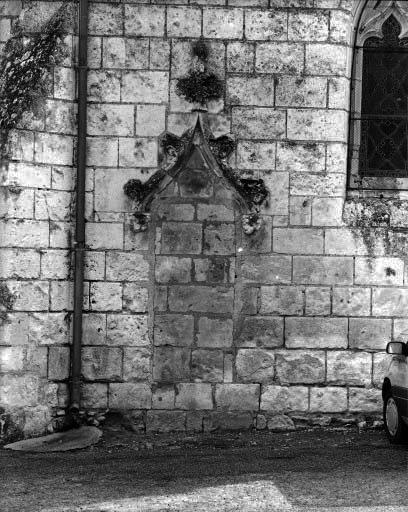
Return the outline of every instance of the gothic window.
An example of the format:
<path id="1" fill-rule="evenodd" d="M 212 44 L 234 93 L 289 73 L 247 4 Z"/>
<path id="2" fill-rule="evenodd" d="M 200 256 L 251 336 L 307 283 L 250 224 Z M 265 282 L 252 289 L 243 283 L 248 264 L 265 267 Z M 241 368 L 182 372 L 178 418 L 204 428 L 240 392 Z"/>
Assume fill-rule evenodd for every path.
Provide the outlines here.
<path id="1" fill-rule="evenodd" d="M 349 154 L 349 188 L 354 189 L 408 189 L 408 38 L 405 29 L 397 18 L 401 18 L 401 11 L 394 3 L 390 8 L 376 12 L 372 6 L 373 16 L 372 20 L 363 17 L 364 25 L 359 25 L 354 57 Z"/>

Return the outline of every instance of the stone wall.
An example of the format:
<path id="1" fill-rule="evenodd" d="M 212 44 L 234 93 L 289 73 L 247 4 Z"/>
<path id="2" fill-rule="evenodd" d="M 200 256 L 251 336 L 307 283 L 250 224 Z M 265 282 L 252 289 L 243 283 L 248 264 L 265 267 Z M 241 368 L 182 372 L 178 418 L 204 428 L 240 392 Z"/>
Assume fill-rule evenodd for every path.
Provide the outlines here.
<path id="1" fill-rule="evenodd" d="M 87 261 L 84 308 L 83 409 L 129 410 L 135 422 L 150 430 L 218 428 L 274 425 L 291 417 L 298 422 L 310 415 L 329 416 L 377 413 L 381 407 L 381 388 L 386 342 L 406 331 L 407 297 L 403 202 L 396 202 L 387 221 L 377 219 L 358 197 L 348 201 L 343 215 L 346 192 L 347 121 L 349 104 L 352 10 L 357 3 L 350 0 L 184 0 L 164 2 L 90 2 L 87 212 Z M 65 404 L 68 363 L 69 324 L 72 292 L 69 272 L 73 167 L 75 84 L 72 59 L 55 68 L 45 113 L 40 119 L 27 118 L 27 124 L 13 134 L 13 155 L 1 184 L 6 206 L 1 223 L 1 279 L 16 298 L 1 329 L 0 404 L 10 411 L 17 406 L 29 411 L 57 412 Z M 231 134 L 238 144 L 229 164 L 244 175 L 264 178 L 270 193 L 269 204 L 262 211 L 264 222 L 259 233 L 239 241 L 231 238 L 232 219 L 222 207 L 205 211 L 219 217 L 222 243 L 231 243 L 231 252 L 222 256 L 230 267 L 239 248 L 242 313 L 236 317 L 232 335 L 228 319 L 220 322 L 201 310 L 194 313 L 177 306 L 183 284 L 196 282 L 193 302 L 199 299 L 201 280 L 211 284 L 202 246 L 194 247 L 195 229 L 202 230 L 199 205 L 158 209 L 147 232 L 138 230 L 131 203 L 123 193 L 123 185 L 131 178 L 147 179 L 158 169 L 159 137 L 165 131 L 181 136 L 197 120 L 191 105 L 175 94 L 176 81 L 192 67 L 192 43 L 202 35 L 210 48 L 209 67 L 225 81 L 225 97 L 210 103 L 207 119 L 214 136 Z M 16 13 L 19 2 L 0 2 L 0 28 Z M 152 236 L 162 247 L 152 262 Z M 36 1 L 40 13 L 51 4 Z M 172 302 L 162 302 L 166 290 Z M 178 234 L 180 220 L 188 223 Z M 35 430 L 27 421 L 25 433 Z M 162 222 L 160 236 L 154 230 Z M 235 286 L 226 278 L 225 287 Z M 175 247 L 165 241 L 178 240 Z"/>

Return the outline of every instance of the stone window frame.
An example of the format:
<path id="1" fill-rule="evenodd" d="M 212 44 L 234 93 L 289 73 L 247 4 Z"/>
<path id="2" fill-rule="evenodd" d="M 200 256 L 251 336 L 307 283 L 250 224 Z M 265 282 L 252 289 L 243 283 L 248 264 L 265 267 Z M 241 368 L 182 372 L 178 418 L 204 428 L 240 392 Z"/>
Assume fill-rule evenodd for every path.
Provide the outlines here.
<path id="1" fill-rule="evenodd" d="M 378 0 L 360 0 L 354 10 L 354 35 L 351 44 L 352 57 L 350 74 L 351 78 L 350 105 L 347 169 L 347 187 L 349 195 L 389 195 L 394 196 L 401 191 L 408 191 L 408 177 L 384 177 L 380 176 L 370 177 L 360 177 L 359 172 L 360 119 L 361 109 L 363 61 L 363 47 L 366 40 L 372 37 L 383 38 L 382 29 L 383 24 L 392 14 L 401 25 L 400 39 L 408 37 L 408 2 L 391 0 L 378 2 Z"/>

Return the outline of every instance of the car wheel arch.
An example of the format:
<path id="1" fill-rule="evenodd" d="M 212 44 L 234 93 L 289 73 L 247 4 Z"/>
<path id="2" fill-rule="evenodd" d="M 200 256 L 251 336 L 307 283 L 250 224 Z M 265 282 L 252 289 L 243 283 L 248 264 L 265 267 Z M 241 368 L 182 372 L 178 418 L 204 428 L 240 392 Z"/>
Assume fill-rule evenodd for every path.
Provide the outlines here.
<path id="1" fill-rule="evenodd" d="M 386 397 L 389 394 L 391 394 L 392 388 L 392 386 L 390 380 L 387 378 L 385 378 L 383 382 L 382 391 L 382 397 L 384 401 Z"/>

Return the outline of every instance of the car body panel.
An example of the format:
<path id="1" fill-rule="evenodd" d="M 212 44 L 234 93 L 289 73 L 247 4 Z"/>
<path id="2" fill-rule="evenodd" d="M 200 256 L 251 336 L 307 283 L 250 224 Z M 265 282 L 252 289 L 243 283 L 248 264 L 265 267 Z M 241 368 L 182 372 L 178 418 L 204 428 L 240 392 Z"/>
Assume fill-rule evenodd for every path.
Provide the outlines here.
<path id="1" fill-rule="evenodd" d="M 408 423 L 408 356 L 397 355 L 393 356 L 386 376 L 391 384 L 392 394 L 396 401 L 399 412 L 405 423 Z"/>

